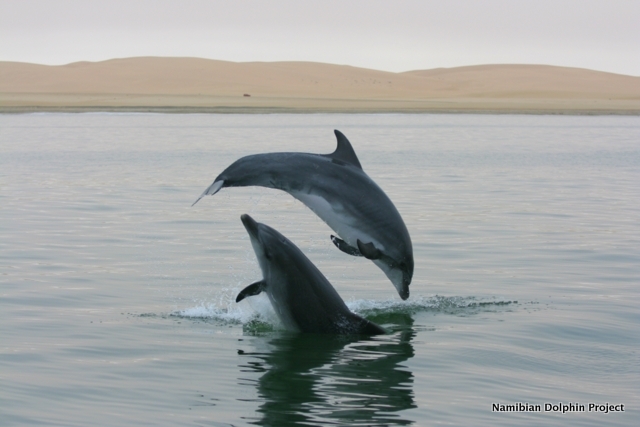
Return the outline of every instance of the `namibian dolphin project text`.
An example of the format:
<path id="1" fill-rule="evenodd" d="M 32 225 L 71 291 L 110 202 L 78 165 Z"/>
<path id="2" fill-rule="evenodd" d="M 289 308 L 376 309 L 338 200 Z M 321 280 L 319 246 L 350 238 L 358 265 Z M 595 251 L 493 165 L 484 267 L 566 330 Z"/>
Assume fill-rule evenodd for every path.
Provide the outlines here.
<path id="1" fill-rule="evenodd" d="M 564 403 L 560 402 L 556 403 L 533 404 L 527 403 L 517 402 L 513 404 L 508 404 L 492 403 L 492 412 L 555 412 L 559 413 L 576 412 L 597 412 L 607 414 L 613 412 L 625 412 L 625 404 L 611 404 L 608 402 L 603 404 L 593 403 L 583 404 L 577 403 Z"/>

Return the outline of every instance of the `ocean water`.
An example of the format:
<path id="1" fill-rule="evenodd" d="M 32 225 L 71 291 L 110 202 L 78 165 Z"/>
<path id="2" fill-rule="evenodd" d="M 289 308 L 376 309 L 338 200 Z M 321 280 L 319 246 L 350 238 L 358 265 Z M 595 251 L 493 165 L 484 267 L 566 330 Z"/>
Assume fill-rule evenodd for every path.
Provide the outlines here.
<path id="1" fill-rule="evenodd" d="M 592 116 L 456 115 L 185 115 L 96 113 L 0 115 L 0 425 L 5 426 L 156 426 L 341 425 L 350 426 L 459 425 L 492 426 L 535 425 L 636 426 L 640 416 L 640 117 Z M 413 241 L 416 267 L 409 300 L 402 302 L 382 272 L 369 261 L 340 253 L 328 239 L 332 231 L 307 208 L 283 192 L 262 188 L 231 188 L 190 206 L 224 167 L 243 155 L 273 151 L 332 152 L 335 147 L 334 128 L 343 131 L 353 144 L 365 171 L 385 190 L 403 216 Z M 390 334 L 371 338 L 294 334 L 282 331 L 264 294 L 235 304 L 236 293 L 262 276 L 240 217 L 244 212 L 275 228 L 296 243 L 320 269 L 354 311 L 388 328 Z M 588 404 L 615 405 L 610 413 L 596 412 Z"/>

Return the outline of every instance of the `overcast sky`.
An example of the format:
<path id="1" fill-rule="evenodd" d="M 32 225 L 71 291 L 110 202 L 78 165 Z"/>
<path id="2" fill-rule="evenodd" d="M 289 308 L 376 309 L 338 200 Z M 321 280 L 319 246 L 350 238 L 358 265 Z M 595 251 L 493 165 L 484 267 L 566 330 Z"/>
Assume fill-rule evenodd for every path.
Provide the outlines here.
<path id="1" fill-rule="evenodd" d="M 640 76 L 640 0 L 391 0 L 229 0 L 0 0 L 0 60 L 60 64 L 84 60 L 96 61 L 119 57 L 146 56 L 187 56 L 236 61 L 315 61 L 394 71 L 493 63 L 530 63 L 580 67 Z"/>

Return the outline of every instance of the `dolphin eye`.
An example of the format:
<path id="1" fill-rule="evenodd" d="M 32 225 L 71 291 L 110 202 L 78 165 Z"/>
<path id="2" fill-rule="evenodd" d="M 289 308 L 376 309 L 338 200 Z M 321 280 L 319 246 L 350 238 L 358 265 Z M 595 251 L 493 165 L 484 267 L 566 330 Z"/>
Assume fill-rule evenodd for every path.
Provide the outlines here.
<path id="1" fill-rule="evenodd" d="M 264 252 L 264 256 L 267 260 L 271 260 L 272 258 L 272 257 L 269 251 L 265 250 Z"/>

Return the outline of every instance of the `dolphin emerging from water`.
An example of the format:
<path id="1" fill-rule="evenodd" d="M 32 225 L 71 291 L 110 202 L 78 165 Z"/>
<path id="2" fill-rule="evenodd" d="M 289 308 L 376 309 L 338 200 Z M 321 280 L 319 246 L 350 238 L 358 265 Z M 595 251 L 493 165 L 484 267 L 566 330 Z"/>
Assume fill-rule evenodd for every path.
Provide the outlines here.
<path id="1" fill-rule="evenodd" d="M 246 287 L 237 295 L 236 302 L 241 302 L 244 298 L 266 292 L 279 318 L 288 330 L 299 332 L 373 335 L 386 333 L 383 328 L 351 312 L 331 284 L 297 246 L 273 228 L 257 222 L 245 213 L 241 218 L 243 224 L 248 233 L 263 275 L 263 279 Z"/>
<path id="2" fill-rule="evenodd" d="M 241 158 L 224 170 L 193 204 L 206 195 L 213 195 L 223 187 L 260 186 L 283 190 L 307 206 L 341 237 L 331 236 L 333 243 L 345 253 L 370 259 L 384 272 L 394 285 L 402 299 L 407 299 L 414 268 L 412 244 L 408 231 L 398 211 L 384 192 L 364 171 L 348 139 L 336 129 L 337 147 L 333 153 L 325 155 L 305 153 L 271 153 L 252 155 Z"/>

